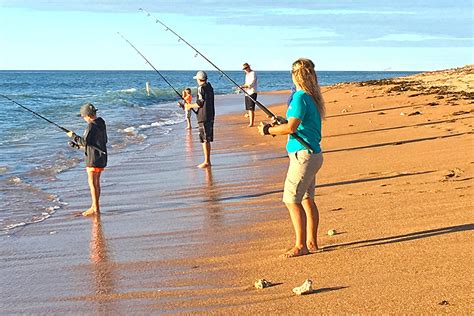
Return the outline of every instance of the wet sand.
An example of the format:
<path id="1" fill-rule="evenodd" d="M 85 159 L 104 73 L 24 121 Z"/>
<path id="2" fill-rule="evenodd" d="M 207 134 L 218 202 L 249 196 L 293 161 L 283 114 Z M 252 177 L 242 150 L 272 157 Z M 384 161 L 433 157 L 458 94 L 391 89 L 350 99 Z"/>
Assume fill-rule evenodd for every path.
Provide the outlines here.
<path id="1" fill-rule="evenodd" d="M 94 314 L 131 313 L 145 314 L 175 313 L 220 314 L 425 313 L 469 314 L 472 310 L 473 170 L 473 67 L 455 70 L 436 72 L 400 79 L 341 84 L 323 89 L 328 115 L 323 124 L 323 147 L 325 160 L 317 180 L 316 200 L 320 211 L 319 243 L 324 252 L 284 260 L 278 256 L 293 244 L 293 233 L 289 217 L 281 199 L 287 164 L 284 137 L 264 137 L 257 134 L 256 128 L 248 128 L 243 113 L 217 116 L 212 155 L 213 169 L 201 170 L 194 167 L 202 161 L 202 151 L 195 131 L 166 136 L 161 141 L 116 161 L 103 177 L 103 214 L 100 219 L 73 217 L 90 201 L 83 171 L 70 174 L 57 185 L 77 179 L 82 186 L 72 187 L 65 199 L 73 201 L 63 210 L 44 222 L 0 241 L 2 284 L 0 308 L 7 313 L 83 313 Z M 307 277 L 313 280 L 313 294 L 295 297 L 291 289 L 302 284 Z M 252 287 L 255 280 L 263 278 L 272 281 L 274 286 L 260 291 Z M 285 115 L 286 104 L 269 107 L 276 115 Z M 257 121 L 265 119 L 262 111 L 257 111 Z M 327 236 L 329 229 L 335 229 L 338 234 Z"/>

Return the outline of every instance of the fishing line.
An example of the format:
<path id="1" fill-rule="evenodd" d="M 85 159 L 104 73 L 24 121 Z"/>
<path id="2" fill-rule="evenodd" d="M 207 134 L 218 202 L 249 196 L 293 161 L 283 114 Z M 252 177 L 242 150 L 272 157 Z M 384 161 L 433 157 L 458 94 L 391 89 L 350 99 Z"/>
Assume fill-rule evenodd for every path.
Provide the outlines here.
<path id="1" fill-rule="evenodd" d="M 156 69 L 153 65 L 137 48 L 126 38 L 119 32 L 116 33 L 121 36 L 140 56 L 145 60 L 147 64 L 151 66 L 156 73 L 168 84 L 179 97 L 179 98 L 185 102 L 185 101 L 183 97 L 174 87 L 162 74 L 161 72 Z M 193 108 L 192 110 L 196 113 L 196 112 Z"/>
<path id="2" fill-rule="evenodd" d="M 54 125 L 63 131 L 67 133 L 71 131 L 61 126 L 50 120 L 38 113 L 26 107 L 14 100 L 2 94 L 0 94 L 0 96 L 10 101 L 28 111 L 39 117 L 44 120 Z"/>
<path id="3" fill-rule="evenodd" d="M 183 42 L 193 50 L 195 51 L 195 57 L 200 56 L 204 59 L 216 69 L 233 84 L 248 97 L 268 116 L 275 120 L 276 124 L 280 125 L 287 123 L 287 120 L 281 117 L 275 115 L 265 106 L 260 102 L 251 97 L 252 96 L 248 93 L 236 82 L 222 70 L 204 55 L 192 45 L 168 26 L 145 10 L 141 8 L 138 9 L 149 17 L 155 19 L 155 23 L 158 23 L 165 27 L 165 31 L 169 31 L 176 36 L 179 40 Z M 309 143 L 307 142 L 297 134 L 293 132 L 292 136 L 311 152 L 314 152 Z"/>
<path id="4" fill-rule="evenodd" d="M 24 109 L 30 112 L 40 118 L 54 125 L 63 131 L 67 133 L 72 131 L 63 127 L 56 123 L 50 120 L 38 113 L 32 110 L 12 99 L 2 94 L 0 94 L 0 96 L 10 101 Z M 86 145 L 98 151 L 103 154 L 107 154 L 106 152 L 92 145 Z M 77 146 L 79 146 L 78 144 L 71 141 L 70 140 L 69 145 L 74 148 L 79 149 Z"/>

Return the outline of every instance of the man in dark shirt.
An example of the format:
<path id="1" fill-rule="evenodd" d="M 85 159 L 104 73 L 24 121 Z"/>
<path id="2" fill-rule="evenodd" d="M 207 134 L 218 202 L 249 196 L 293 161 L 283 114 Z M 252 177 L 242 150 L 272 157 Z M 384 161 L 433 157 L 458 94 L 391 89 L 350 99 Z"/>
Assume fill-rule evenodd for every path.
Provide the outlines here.
<path id="1" fill-rule="evenodd" d="M 213 129 L 215 113 L 214 102 L 214 93 L 212 85 L 207 80 L 207 74 L 203 71 L 198 71 L 194 77 L 199 85 L 198 90 L 196 103 L 186 104 L 186 109 L 197 109 L 197 119 L 199 127 L 199 135 L 203 150 L 204 156 L 204 162 L 198 165 L 199 168 L 206 168 L 211 166 L 210 154 L 211 150 L 211 143 L 213 140 Z"/>

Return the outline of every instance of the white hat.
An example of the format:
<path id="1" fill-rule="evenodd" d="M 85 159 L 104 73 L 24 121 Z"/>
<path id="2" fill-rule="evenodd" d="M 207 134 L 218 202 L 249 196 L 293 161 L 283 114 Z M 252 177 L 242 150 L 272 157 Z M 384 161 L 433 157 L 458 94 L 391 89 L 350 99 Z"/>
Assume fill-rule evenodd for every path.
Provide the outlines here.
<path id="1" fill-rule="evenodd" d="M 194 77 L 192 78 L 194 79 L 203 80 L 203 81 L 207 80 L 207 76 L 206 72 L 202 71 L 198 71 Z"/>

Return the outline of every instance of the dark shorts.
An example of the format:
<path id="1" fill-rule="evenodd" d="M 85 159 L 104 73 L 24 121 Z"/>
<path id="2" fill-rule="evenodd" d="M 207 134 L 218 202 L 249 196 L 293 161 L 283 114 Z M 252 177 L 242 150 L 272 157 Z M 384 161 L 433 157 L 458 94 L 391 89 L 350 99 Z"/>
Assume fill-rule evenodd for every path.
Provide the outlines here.
<path id="1" fill-rule="evenodd" d="M 255 102 L 252 100 L 257 100 L 257 93 L 253 93 L 255 94 L 250 95 L 250 97 L 246 95 L 245 98 L 245 106 L 246 110 L 256 111 L 255 110 Z"/>
<path id="2" fill-rule="evenodd" d="M 201 143 L 213 142 L 213 129 L 214 121 L 209 121 L 211 122 L 200 122 L 198 123 L 199 127 L 199 135 Z"/>

